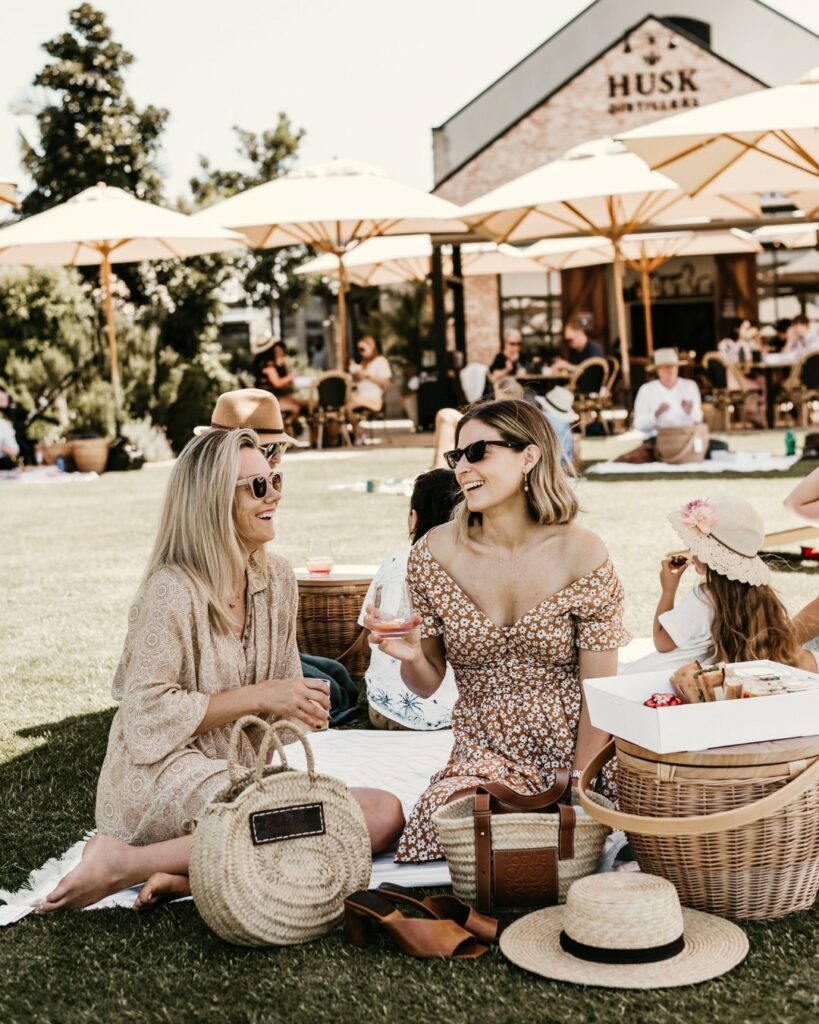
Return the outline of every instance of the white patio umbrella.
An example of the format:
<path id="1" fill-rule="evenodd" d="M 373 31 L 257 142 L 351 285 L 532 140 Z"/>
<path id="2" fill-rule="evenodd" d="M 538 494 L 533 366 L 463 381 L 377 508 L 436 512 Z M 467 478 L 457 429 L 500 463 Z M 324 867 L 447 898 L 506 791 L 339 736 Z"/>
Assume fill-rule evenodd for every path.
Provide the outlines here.
<path id="1" fill-rule="evenodd" d="M 421 233 L 460 233 L 466 230 L 457 207 L 442 199 L 388 178 L 379 169 L 363 164 L 337 160 L 299 170 L 236 195 L 194 216 L 202 224 L 218 224 L 241 232 L 253 248 L 273 248 L 305 243 L 339 259 L 339 365 L 344 366 L 346 354 L 346 272 L 340 258 L 364 240 L 383 235 L 405 235 Z"/>
<path id="2" fill-rule="evenodd" d="M 641 293 L 644 311 L 647 355 L 653 355 L 654 345 L 651 303 L 651 273 L 673 257 L 761 251 L 762 247 L 753 234 L 736 229 L 723 231 L 650 232 L 623 236 L 618 243 L 623 262 L 641 275 Z M 554 258 L 554 246 L 572 244 L 571 255 L 575 266 L 579 266 L 614 262 L 615 252 L 613 243 L 602 237 L 577 240 L 550 240 L 532 245 L 523 251 L 531 258 L 545 263 Z M 578 240 L 586 244 L 581 248 L 576 247 Z"/>
<path id="3" fill-rule="evenodd" d="M 777 279 L 803 283 L 814 284 L 819 291 L 819 251 L 813 249 L 801 254 L 777 270 Z"/>
<path id="4" fill-rule="evenodd" d="M 684 112 L 624 133 L 618 137 L 629 149 L 644 159 L 653 170 L 662 171 L 695 197 L 703 192 L 738 193 L 771 191 L 794 192 L 819 190 L 819 66 L 793 84 L 755 91 Z"/>
<path id="5" fill-rule="evenodd" d="M 776 243 L 789 249 L 804 248 L 810 248 L 819 244 L 819 222 L 799 222 L 794 224 L 778 225 L 768 225 L 757 229 L 754 233 L 759 240 L 766 243 Z"/>
<path id="6" fill-rule="evenodd" d="M 578 234 L 604 236 L 612 243 L 615 298 L 623 377 L 627 387 L 630 379 L 627 329 L 623 296 L 623 261 L 618 244 L 622 236 L 647 226 L 668 227 L 672 224 L 706 219 L 731 220 L 762 215 L 756 195 L 728 196 L 711 194 L 694 199 L 684 193 L 671 179 L 649 169 L 645 162 L 612 139 L 600 139 L 574 148 L 560 158 L 503 185 L 463 207 L 461 216 L 469 225 L 500 242 L 528 241 L 552 236 Z"/>
<path id="7" fill-rule="evenodd" d="M 185 257 L 244 247 L 244 239 L 236 233 L 199 224 L 193 218 L 137 199 L 121 189 L 99 184 L 83 191 L 66 202 L 0 230 L 0 262 L 29 265 L 99 265 L 103 288 L 112 384 L 118 426 L 121 412 L 121 398 L 111 284 L 111 264 Z"/>
<path id="8" fill-rule="evenodd" d="M 431 272 L 433 245 L 429 234 L 399 237 L 379 237 L 363 242 L 340 258 L 330 254 L 323 254 L 299 267 L 296 274 L 318 274 L 338 278 L 342 262 L 348 282 L 366 286 L 381 286 L 425 280 Z M 522 256 L 520 250 L 513 247 L 487 243 L 466 243 L 461 246 L 462 276 L 494 275 L 512 273 L 543 272 L 542 266 Z M 451 256 L 447 245 L 444 249 L 445 258 L 448 262 L 447 270 L 451 273 Z"/>
<path id="9" fill-rule="evenodd" d="M 16 183 L 10 179 L 0 178 L 0 203 L 7 203 L 12 205 L 16 205 Z"/>

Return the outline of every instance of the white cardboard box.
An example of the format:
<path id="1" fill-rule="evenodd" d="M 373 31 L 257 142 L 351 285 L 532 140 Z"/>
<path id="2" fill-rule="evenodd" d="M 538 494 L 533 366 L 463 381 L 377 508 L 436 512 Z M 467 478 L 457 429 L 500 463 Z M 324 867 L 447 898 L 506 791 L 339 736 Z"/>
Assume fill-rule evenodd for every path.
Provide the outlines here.
<path id="1" fill-rule="evenodd" d="M 592 726 L 657 753 L 704 750 L 709 748 L 819 734 L 819 690 L 740 700 L 728 700 L 663 708 L 649 708 L 642 703 L 656 692 L 671 692 L 668 670 L 661 670 L 631 675 L 586 679 L 583 685 Z M 798 678 L 819 680 L 819 675 L 767 661 L 737 663 L 733 667 L 751 676 L 780 671 Z"/>

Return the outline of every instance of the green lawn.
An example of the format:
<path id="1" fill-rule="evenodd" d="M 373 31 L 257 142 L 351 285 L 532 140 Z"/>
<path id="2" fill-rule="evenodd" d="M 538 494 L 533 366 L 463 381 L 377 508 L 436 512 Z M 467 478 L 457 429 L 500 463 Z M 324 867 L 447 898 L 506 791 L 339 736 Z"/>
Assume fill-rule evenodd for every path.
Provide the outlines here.
<path id="1" fill-rule="evenodd" d="M 121 910 L 29 919 L 0 931 L 0 1022 L 293 1022 L 356 1020 L 468 1022 L 533 1021 L 599 1022 L 776 1021 L 781 1024 L 819 1020 L 818 918 L 815 910 L 779 923 L 750 925 L 751 955 L 732 975 L 696 988 L 646 994 L 588 990 L 547 982 L 508 965 L 497 951 L 478 963 L 424 962 L 400 956 L 386 943 L 368 951 L 345 948 L 337 934 L 310 946 L 264 952 L 233 948 L 212 936 L 189 903 L 140 915 Z M 150 543 L 168 467 L 156 467 L 88 482 L 0 487 L 0 506 L 6 543 L 0 570 L 0 887 L 17 888 L 31 869 L 74 843 L 93 822 L 94 789 L 111 717 L 110 683 L 125 631 L 126 614 Z M 277 548 L 295 564 L 303 560 L 311 534 L 332 535 L 338 562 L 377 562 L 404 540 L 407 501 L 401 497 L 330 488 L 373 478 L 410 477 L 427 466 L 430 451 L 416 448 L 294 459 L 286 468 L 286 497 L 279 510 Z M 739 492 L 754 502 L 770 530 L 795 522 L 780 506 L 793 480 L 675 480 L 580 483 L 583 522 L 604 536 L 627 589 L 627 626 L 637 635 L 647 635 L 656 600 L 658 557 L 676 544 L 665 519 L 667 512 L 691 497 Z M 776 585 L 792 611 L 816 595 L 813 571 L 776 572 Z M 603 457 L 602 446 L 586 443 L 584 458 Z"/>

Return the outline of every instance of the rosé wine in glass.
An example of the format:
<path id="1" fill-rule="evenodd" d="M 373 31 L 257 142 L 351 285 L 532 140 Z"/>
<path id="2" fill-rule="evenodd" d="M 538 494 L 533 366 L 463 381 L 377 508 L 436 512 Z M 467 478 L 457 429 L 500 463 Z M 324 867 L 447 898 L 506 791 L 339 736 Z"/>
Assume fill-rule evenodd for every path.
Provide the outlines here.
<path id="1" fill-rule="evenodd" d="M 375 622 L 374 630 L 381 636 L 387 638 L 404 638 L 412 630 L 414 611 L 410 591 L 404 582 L 392 581 L 376 585 L 371 616 Z"/>
<path id="2" fill-rule="evenodd" d="M 330 542 L 322 539 L 313 539 L 310 543 L 305 565 L 310 575 L 318 577 L 329 576 L 334 566 L 334 555 Z"/>

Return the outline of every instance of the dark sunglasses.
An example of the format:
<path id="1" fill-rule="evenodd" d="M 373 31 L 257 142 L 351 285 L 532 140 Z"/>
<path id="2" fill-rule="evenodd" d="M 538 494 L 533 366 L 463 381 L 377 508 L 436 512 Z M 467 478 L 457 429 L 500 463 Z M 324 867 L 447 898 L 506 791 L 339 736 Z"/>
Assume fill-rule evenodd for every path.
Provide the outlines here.
<path id="1" fill-rule="evenodd" d="M 275 458 L 281 458 L 287 450 L 288 442 L 275 442 L 260 446 L 264 457 L 268 460 Z"/>
<path id="2" fill-rule="evenodd" d="M 482 461 L 486 456 L 486 450 L 489 445 L 509 448 L 520 451 L 527 446 L 517 442 L 512 442 L 492 440 L 480 440 L 468 445 L 462 449 L 457 448 L 444 453 L 444 458 L 450 469 L 455 470 L 462 457 L 466 457 L 468 463 L 472 464 Z"/>
<path id="3" fill-rule="evenodd" d="M 283 477 L 281 473 L 272 473 L 268 476 L 262 475 L 256 475 L 249 477 L 240 479 L 236 481 L 236 487 L 244 486 L 248 486 L 256 499 L 261 500 L 267 497 L 271 488 L 275 491 L 281 493 L 283 488 Z"/>

